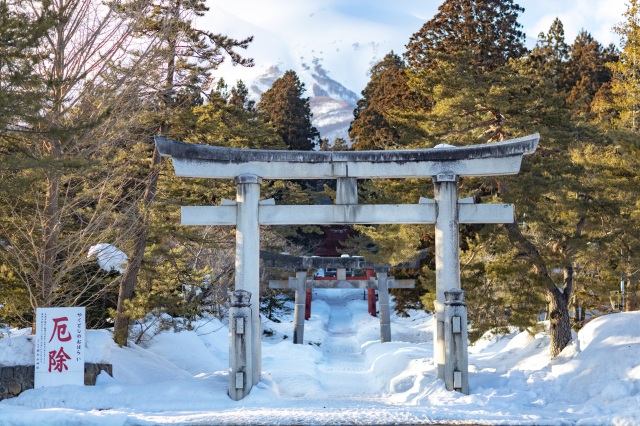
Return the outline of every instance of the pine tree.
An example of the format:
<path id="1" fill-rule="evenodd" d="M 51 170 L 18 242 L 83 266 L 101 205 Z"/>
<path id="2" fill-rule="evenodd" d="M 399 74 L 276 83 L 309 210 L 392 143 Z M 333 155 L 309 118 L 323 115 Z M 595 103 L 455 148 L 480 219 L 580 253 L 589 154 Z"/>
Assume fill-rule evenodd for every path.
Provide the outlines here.
<path id="1" fill-rule="evenodd" d="M 327 138 L 322 138 L 320 142 L 320 145 L 319 150 L 322 151 L 329 151 L 330 149 L 329 139 Z"/>
<path id="2" fill-rule="evenodd" d="M 42 39 L 54 21 L 49 16 L 47 11 L 35 17 L 26 12 L 21 1 L 0 2 L 0 138 L 10 137 L 11 130 L 19 130 L 26 123 L 32 123 L 39 108 L 42 99 L 45 94 L 44 78 L 36 72 L 36 67 L 43 59 L 37 55 L 37 46 L 42 43 Z"/>
<path id="3" fill-rule="evenodd" d="M 249 99 L 249 93 L 248 89 L 242 80 L 238 80 L 235 87 L 231 88 L 231 96 L 229 100 L 229 104 L 246 110 L 251 112 L 255 111 L 255 101 Z"/>
<path id="4" fill-rule="evenodd" d="M 90 267 L 86 258 L 89 246 L 103 241 L 110 233 L 109 228 L 118 221 L 114 213 L 120 209 L 120 200 L 110 197 L 110 191 L 123 183 L 109 167 L 104 167 L 103 159 L 112 155 L 117 146 L 110 137 L 122 129 L 114 118 L 118 112 L 126 111 L 134 122 L 136 99 L 129 90 L 137 81 L 133 72 L 124 73 L 117 79 L 112 79 L 111 67 L 121 66 L 125 60 L 120 53 L 131 43 L 132 21 L 117 14 L 113 4 L 96 9 L 91 1 L 75 0 L 67 3 L 20 2 L 20 7 L 26 14 L 47 21 L 46 34 L 32 50 L 28 46 L 12 66 L 33 67 L 34 81 L 42 86 L 27 88 L 40 97 L 37 114 L 29 116 L 18 114 L 9 115 L 9 144 L 3 146 L 3 157 L 8 159 L 1 173 L 6 186 L 0 199 L 0 231 L 6 244 L 3 248 L 3 257 L 29 293 L 32 308 L 73 304 L 80 300 L 91 302 L 86 296 L 100 297 L 103 281 L 95 269 Z M 35 55 L 43 59 L 33 64 L 27 56 Z M 17 37 L 16 43 L 23 43 L 25 39 Z"/>
<path id="5" fill-rule="evenodd" d="M 592 261 L 592 253 L 587 242 L 602 242 L 606 233 L 600 225 L 607 215 L 599 200 L 606 194 L 588 171 L 598 168 L 574 159 L 587 143 L 603 139 L 585 127 L 577 130 L 564 103 L 569 91 L 561 71 L 568 58 L 560 21 L 556 22 L 534 56 L 522 57 L 524 50 L 519 42 L 500 57 L 470 41 L 480 25 L 471 18 L 472 4 L 482 9 L 496 4 L 492 2 L 446 2 L 441 9 L 449 14 L 433 18 L 442 26 L 426 23 L 419 35 L 412 38 L 407 57 L 411 88 L 432 103 L 431 108 L 420 114 L 421 129 L 427 136 L 413 142 L 412 147 L 428 147 L 444 142 L 457 146 L 503 140 L 539 131 L 542 136 L 538 152 L 525 160 L 519 175 L 512 178 L 477 178 L 460 180 L 461 197 L 471 196 L 478 202 L 492 200 L 515 203 L 519 220 L 504 226 L 466 226 L 461 229 L 463 285 L 478 307 L 469 307 L 470 318 L 478 330 L 508 324 L 531 328 L 546 299 L 551 319 L 551 355 L 555 356 L 571 341 L 571 325 L 569 313 L 575 273 L 579 266 Z M 408 183 L 376 185 L 371 194 L 384 199 L 393 193 L 400 198 L 415 192 L 416 184 Z M 398 233 L 363 231 L 380 247 L 400 239 Z M 504 27 L 505 19 L 502 28 L 511 34 L 511 40 L 521 40 L 519 26 L 514 19 L 510 30 Z M 455 22 L 459 39 L 450 30 Z M 514 18 L 520 9 L 512 5 Z M 428 44 L 435 39 L 441 44 Z M 482 45 L 491 46 L 490 39 Z M 525 291 L 517 286 L 525 285 Z"/>
<path id="6" fill-rule="evenodd" d="M 312 114 L 310 109 L 309 98 L 301 98 L 306 89 L 295 72 L 290 70 L 274 82 L 271 88 L 262 94 L 260 101 L 257 106 L 259 110 L 263 112 L 267 120 L 274 125 L 285 144 L 292 150 L 312 150 L 319 142 L 320 136 L 318 131 L 311 123 Z"/>
<path id="7" fill-rule="evenodd" d="M 531 53 L 530 58 L 540 66 L 544 67 L 548 77 L 552 79 L 558 90 L 567 92 L 568 88 L 566 73 L 566 65 L 569 58 L 569 47 L 565 41 L 564 27 L 559 18 L 556 18 L 547 33 L 541 32 L 538 36 L 538 40 L 535 47 Z"/>
<path id="8" fill-rule="evenodd" d="M 415 86 L 424 90 L 422 95 L 432 101 L 433 107 L 422 115 L 421 124 L 429 136 L 415 142 L 415 147 L 429 147 L 442 142 L 458 146 L 498 141 L 544 130 L 545 143 L 569 137 L 568 125 L 563 128 L 562 123 L 566 116 L 561 109 L 564 101 L 549 77 L 529 59 L 512 60 L 502 67 L 486 73 L 468 73 L 470 56 L 462 52 L 457 54 L 442 55 L 432 68 L 415 72 Z M 461 226 L 462 287 L 469 292 L 469 316 L 477 333 L 508 324 L 524 327 L 534 327 L 537 313 L 544 309 L 545 289 L 557 288 L 547 271 L 546 260 L 534 249 L 524 258 L 522 249 L 529 240 L 518 228 L 489 226 Z M 464 178 L 460 184 L 461 197 L 470 196 L 478 202 L 513 202 L 519 209 L 523 206 L 534 207 L 542 201 L 519 198 L 520 188 L 529 188 L 531 184 L 523 179 L 530 172 L 524 164 L 521 173 L 512 179 L 494 178 Z M 538 269 L 530 267 L 534 258 L 542 266 Z M 422 188 L 422 196 L 428 196 L 431 188 Z M 526 210 L 527 218 L 538 217 Z M 567 160 L 565 150 L 559 164 Z M 393 186 L 387 186 L 389 191 L 399 191 Z M 403 188 L 403 193 L 414 192 Z M 428 300 L 424 300 L 425 306 L 429 307 Z M 566 168 L 567 173 L 575 171 Z"/>
<path id="9" fill-rule="evenodd" d="M 198 0 L 185 3 L 179 0 L 160 0 L 149 4 L 150 13 L 140 16 L 141 21 L 137 34 L 142 38 L 151 42 L 155 52 L 162 57 L 161 66 L 149 70 L 149 88 L 147 92 L 151 97 L 160 98 L 160 103 L 155 106 L 158 113 L 154 119 L 156 131 L 159 135 L 169 136 L 171 117 L 180 107 L 191 107 L 195 105 L 179 105 L 180 93 L 198 94 L 208 90 L 211 83 L 210 73 L 229 56 L 234 63 L 246 66 L 253 65 L 251 60 L 242 58 L 235 50 L 239 48 L 246 48 L 252 39 L 238 40 L 222 35 L 198 29 L 193 25 L 192 18 L 203 15 L 208 9 L 203 0 Z M 152 168 L 146 179 L 140 208 L 135 215 L 135 240 L 126 270 L 121 282 L 118 300 L 118 309 L 114 326 L 114 341 L 121 345 L 126 345 L 129 327 L 129 317 L 126 311 L 127 301 L 131 299 L 147 245 L 150 209 L 157 190 L 158 175 L 161 169 L 161 158 L 157 150 L 153 149 L 151 159 Z M 128 9 L 124 8 L 123 13 L 132 13 Z"/>
<path id="10" fill-rule="evenodd" d="M 233 287 L 233 274 L 235 254 L 235 238 L 233 229 L 228 227 L 180 227 L 180 205 L 218 205 L 223 199 L 234 199 L 237 187 L 232 182 L 203 179 L 183 179 L 176 176 L 168 162 L 162 168 L 156 196 L 149 220 L 148 244 L 132 298 L 125 306 L 125 313 L 132 319 L 141 319 L 153 314 L 162 324 L 175 328 L 186 327 L 194 316 L 207 312 L 223 317 L 227 298 L 227 291 Z M 171 137 L 188 142 L 246 149 L 287 149 L 274 127 L 264 121 L 255 109 L 248 110 L 233 103 L 233 87 L 229 98 L 226 84 L 219 79 L 214 89 L 207 95 L 208 101 L 201 105 L 195 104 L 188 108 L 173 109 L 169 125 Z M 261 192 L 266 198 L 273 197 L 280 202 L 309 204 L 309 200 L 295 184 L 279 182 L 264 182 Z M 276 230 L 267 229 L 263 234 L 263 241 L 281 240 Z M 142 338 L 144 330 L 136 329 L 129 335 L 134 339 Z M 273 247 L 277 252 L 283 249 Z"/>
<path id="11" fill-rule="evenodd" d="M 344 138 L 339 137 L 334 140 L 334 141 L 331 147 L 332 152 L 333 151 L 345 151 L 349 149 L 347 142 Z"/>
<path id="12" fill-rule="evenodd" d="M 503 70 L 491 75 L 482 73 L 506 64 L 509 58 L 518 58 L 525 52 L 524 37 L 516 18 L 521 8 L 511 2 L 447 1 L 439 9 L 438 14 L 411 37 L 405 55 L 407 80 L 390 72 L 403 67 L 389 54 L 386 59 L 391 66 L 382 68 L 380 76 L 389 76 L 392 81 L 404 81 L 408 89 L 392 92 L 397 98 L 390 97 L 391 102 L 385 103 L 385 96 L 365 98 L 361 104 L 364 118 L 369 111 L 380 111 L 386 120 L 392 121 L 391 128 L 395 130 L 402 126 L 402 146 L 417 148 L 432 147 L 441 141 L 461 145 L 502 139 L 521 132 L 523 122 L 517 120 L 518 112 L 533 109 L 528 95 L 520 99 L 519 95 L 531 91 L 523 76 L 519 78 L 519 85 L 511 89 L 508 85 L 518 78 Z M 431 228 L 417 229 L 405 226 L 391 227 L 358 227 L 363 234 L 361 246 L 375 247 L 377 260 L 391 263 L 410 260 L 410 249 L 426 248 L 419 241 L 430 241 Z M 415 203 L 420 196 L 430 196 L 432 187 L 419 180 L 363 182 L 364 199 L 379 202 L 402 202 Z M 432 263 L 425 261 L 420 271 L 419 279 L 426 295 L 422 303 L 428 309 L 432 306 L 433 282 Z M 377 75 L 372 71 L 371 90 L 374 94 L 378 89 Z M 368 128 L 375 132 L 380 112 L 371 119 Z M 505 108 L 499 105 L 514 99 L 522 102 Z M 404 97 L 412 102 L 397 102 Z M 410 298 L 404 301 L 411 304 Z"/>
<path id="13" fill-rule="evenodd" d="M 613 77 L 610 66 L 619 60 L 619 50 L 614 44 L 610 44 L 605 50 L 605 69 L 602 74 L 605 82 L 601 84 L 591 100 L 590 109 L 590 118 L 592 122 L 597 124 L 602 127 L 611 127 L 617 115 L 614 105 L 613 95 L 611 90 Z"/>
<path id="14" fill-rule="evenodd" d="M 220 95 L 212 93 L 207 103 L 176 113 L 171 122 L 172 135 L 184 141 L 210 145 L 249 149 L 287 149 L 274 127 L 260 119 L 260 114 L 254 109 L 245 109 L 247 101 L 239 102 L 240 98 L 231 96 L 228 102 Z"/>

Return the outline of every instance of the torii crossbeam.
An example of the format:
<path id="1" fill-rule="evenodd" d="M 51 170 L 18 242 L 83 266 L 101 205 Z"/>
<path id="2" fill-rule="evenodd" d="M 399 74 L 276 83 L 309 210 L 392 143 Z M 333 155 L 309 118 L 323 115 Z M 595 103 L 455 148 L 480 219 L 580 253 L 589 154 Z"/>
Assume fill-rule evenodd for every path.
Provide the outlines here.
<path id="1" fill-rule="evenodd" d="M 444 322 L 445 291 L 460 289 L 458 225 L 462 223 L 511 223 L 514 219 L 513 204 L 473 204 L 471 200 L 457 200 L 457 183 L 460 176 L 490 176 L 518 174 L 523 155 L 534 153 L 540 136 L 536 134 L 501 142 L 461 147 L 442 145 L 428 149 L 375 151 L 292 151 L 235 149 L 184 143 L 156 136 L 156 146 L 161 155 L 172 158 L 176 175 L 184 177 L 225 179 L 235 179 L 237 184 L 237 201 L 224 200 L 222 206 L 182 207 L 182 225 L 236 225 L 236 290 L 245 290 L 255 294 L 254 300 L 259 301 L 259 225 L 341 224 L 391 224 L 396 223 L 435 224 L 436 290 L 435 306 L 437 325 L 434 335 L 434 356 L 439 378 L 445 380 L 448 389 L 452 389 L 453 378 L 445 377 Z M 262 179 L 337 179 L 336 204 L 327 206 L 277 206 L 273 200 L 260 200 L 260 183 Z M 380 178 L 430 178 L 434 181 L 435 200 L 422 199 L 416 204 L 358 205 L 357 179 L 376 179 Z M 260 322 L 258 312 L 259 302 L 252 304 L 253 361 L 252 384 L 257 384 L 260 374 Z M 466 364 L 456 375 L 459 385 L 454 389 L 468 393 Z"/>

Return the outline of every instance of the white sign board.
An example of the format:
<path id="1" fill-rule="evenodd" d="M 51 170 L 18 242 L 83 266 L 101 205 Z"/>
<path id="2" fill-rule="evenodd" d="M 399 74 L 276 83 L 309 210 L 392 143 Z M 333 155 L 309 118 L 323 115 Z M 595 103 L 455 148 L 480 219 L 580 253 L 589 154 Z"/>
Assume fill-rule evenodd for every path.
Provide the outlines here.
<path id="1" fill-rule="evenodd" d="M 69 384 L 84 385 L 84 359 L 85 335 L 85 307 L 66 307 L 64 308 L 38 308 L 36 312 L 37 322 L 35 342 L 35 367 L 34 388 Z"/>

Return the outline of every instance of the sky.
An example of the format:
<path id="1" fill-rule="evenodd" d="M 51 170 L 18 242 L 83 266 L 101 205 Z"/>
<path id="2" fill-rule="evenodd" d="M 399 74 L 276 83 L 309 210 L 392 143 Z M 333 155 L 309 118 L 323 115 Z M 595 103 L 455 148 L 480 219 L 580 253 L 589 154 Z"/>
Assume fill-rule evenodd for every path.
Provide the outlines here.
<path id="1" fill-rule="evenodd" d="M 411 36 L 437 12 L 440 1 L 425 0 L 298 0 L 208 0 L 209 12 L 199 22 L 206 29 L 240 39 L 253 35 L 254 40 L 245 54 L 255 59 L 256 66 L 251 70 L 224 64 L 215 76 L 224 78 L 228 83 L 235 84 L 236 79 L 253 82 L 273 65 L 279 66 L 281 71 L 292 68 L 301 76 L 314 60 L 318 60 L 331 77 L 353 92 L 359 94 L 368 81 L 368 70 L 389 52 L 402 53 Z M 539 32 L 547 32 L 555 18 L 559 17 L 564 25 L 566 42 L 572 43 L 579 31 L 586 28 L 602 45 L 619 44 L 619 38 L 612 31 L 613 26 L 621 22 L 626 9 L 625 0 L 520 0 L 519 4 L 526 9 L 519 19 L 527 36 L 527 46 L 534 47 Z M 312 82 L 303 76 L 302 81 Z"/>
<path id="2" fill-rule="evenodd" d="M 0 426 L 106 426 L 288 424 L 314 425 L 463 424 L 588 426 L 603 425 L 628 426 L 640 425 L 640 311 L 606 315 L 590 321 L 578 332 L 569 346 L 553 361 L 549 357 L 548 323 L 542 323 L 531 333 L 514 329 L 508 335 L 488 335 L 469 348 L 469 395 L 447 391 L 437 375 L 433 357 L 433 316 L 423 311 L 411 311 L 408 319 L 391 315 L 391 342 L 380 344 L 380 320 L 368 314 L 362 290 L 314 289 L 311 318 L 305 322 L 304 345 L 292 344 L 293 316 L 290 312 L 278 315 L 279 323 L 262 317 L 262 328 L 273 332 L 262 340 L 262 376 L 246 398 L 235 402 L 228 397 L 228 329 L 226 324 L 208 316 L 195 321 L 192 329 L 178 332 L 150 327 L 139 343 L 120 348 L 114 344 L 110 330 L 87 330 L 85 361 L 112 363 L 113 377 L 101 372 L 95 386 L 64 385 L 27 390 L 17 397 L 0 401 Z M 26 365 L 34 361 L 34 340 L 27 335 L 28 330 L 3 329 L 4 337 L 0 339 L 0 365 Z"/>
<path id="3" fill-rule="evenodd" d="M 344 16 L 357 20 L 393 22 L 395 18 L 404 14 L 412 14 L 422 23 L 431 19 L 442 2 L 435 0 L 397 0 L 393 2 L 382 0 L 302 0 L 295 1 L 287 0 L 240 0 L 232 2 L 225 0 L 208 0 L 208 6 L 215 8 L 219 7 L 242 16 L 247 20 L 265 28 L 282 16 L 301 17 L 312 14 L 322 17 L 322 9 L 333 8 Z M 534 38 L 542 31 L 547 31 L 554 19 L 558 16 L 564 24 L 567 40 L 572 41 L 581 29 L 587 29 L 597 40 L 606 45 L 612 42 L 617 44 L 618 40 L 617 36 L 611 32 L 612 27 L 622 21 L 622 15 L 626 9 L 626 0 L 520 0 L 516 3 L 525 8 L 525 12 L 521 15 L 520 20 L 528 37 Z M 405 34 L 411 34 L 419 29 L 419 25 L 412 28 L 398 28 L 399 43 L 406 43 Z M 322 34 L 314 34 L 320 44 L 323 39 Z M 282 42 L 291 43 L 296 39 L 289 39 Z M 332 25 L 325 20 L 326 29 Z"/>
<path id="4" fill-rule="evenodd" d="M 528 37 L 536 37 L 542 31 L 546 32 L 555 18 L 560 18 L 564 25 L 566 40 L 569 42 L 573 41 L 580 30 L 585 29 L 597 40 L 605 46 L 611 43 L 619 45 L 619 37 L 611 31 L 613 27 L 624 20 L 623 14 L 626 10 L 626 0 L 520 0 L 519 4 L 525 9 L 521 22 Z"/>

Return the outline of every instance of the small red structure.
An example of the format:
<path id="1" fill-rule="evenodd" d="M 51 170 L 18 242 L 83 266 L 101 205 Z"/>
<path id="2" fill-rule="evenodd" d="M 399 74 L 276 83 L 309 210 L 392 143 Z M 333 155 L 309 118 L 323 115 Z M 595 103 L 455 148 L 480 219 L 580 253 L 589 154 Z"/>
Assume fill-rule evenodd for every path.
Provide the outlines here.
<path id="1" fill-rule="evenodd" d="M 376 303 L 377 301 L 375 289 L 367 289 L 368 307 L 368 313 L 375 318 L 377 316 Z M 305 320 L 310 320 L 311 310 L 312 288 L 306 289 L 305 312 Z M 373 268 L 365 268 L 365 276 L 347 276 L 347 280 L 368 280 L 375 277 L 375 273 Z M 326 281 L 334 281 L 338 279 L 336 274 L 332 276 L 315 276 L 313 280 Z"/>

